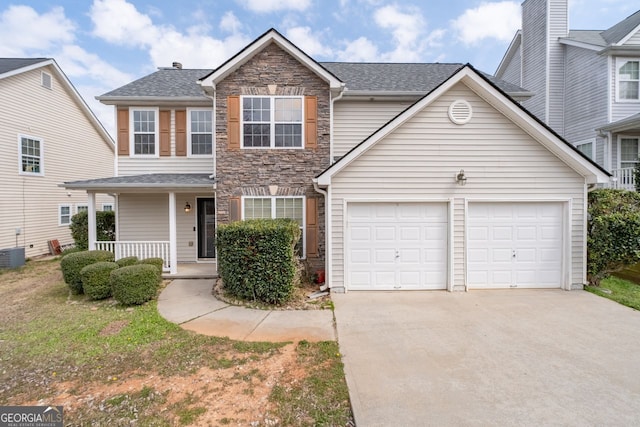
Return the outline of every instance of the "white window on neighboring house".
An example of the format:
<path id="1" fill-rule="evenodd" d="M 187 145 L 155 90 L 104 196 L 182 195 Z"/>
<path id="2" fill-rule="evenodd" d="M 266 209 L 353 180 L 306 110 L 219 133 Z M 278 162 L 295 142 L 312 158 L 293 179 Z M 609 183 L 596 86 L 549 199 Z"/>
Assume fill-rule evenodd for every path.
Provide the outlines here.
<path id="1" fill-rule="evenodd" d="M 102 211 L 114 211 L 113 204 L 102 204 Z"/>
<path id="2" fill-rule="evenodd" d="M 634 168 L 639 161 L 640 150 L 639 152 L 639 138 L 634 138 L 620 137 L 620 168 L 624 169 L 627 168 Z"/>
<path id="3" fill-rule="evenodd" d="M 189 155 L 194 156 L 211 156 L 212 152 L 213 142 L 212 117 L 212 110 L 197 110 L 193 109 L 189 111 Z"/>
<path id="4" fill-rule="evenodd" d="M 71 222 L 71 218 L 72 214 L 71 209 L 71 205 L 65 204 L 63 205 L 59 205 L 59 225 L 61 226 L 65 226 L 70 224 Z"/>
<path id="5" fill-rule="evenodd" d="M 576 143 L 576 148 L 581 152 L 591 159 L 593 160 L 595 157 L 595 144 L 594 140 L 586 140 L 588 141 L 583 141 Z"/>
<path id="6" fill-rule="evenodd" d="M 291 219 L 297 222 L 301 231 L 301 235 L 300 239 L 296 245 L 296 252 L 300 258 L 305 257 L 305 235 L 304 212 L 304 197 L 243 197 L 243 219 L 278 218 L 284 218 Z"/>
<path id="7" fill-rule="evenodd" d="M 23 135 L 19 135 L 18 139 L 19 143 L 19 160 L 20 168 L 19 170 L 20 174 L 31 175 L 44 175 L 44 166 L 43 161 L 44 153 L 43 140 L 39 138 Z"/>
<path id="8" fill-rule="evenodd" d="M 640 100 L 640 59 L 626 59 L 618 58 L 616 62 L 617 67 L 618 87 L 618 91 L 617 93 L 619 101 L 636 101 Z"/>
<path id="9" fill-rule="evenodd" d="M 158 113 L 156 109 L 131 109 L 132 136 L 131 141 L 132 146 L 131 153 L 136 156 L 156 157 L 158 153 L 158 144 L 159 140 L 158 133 L 158 125 L 157 121 Z"/>
<path id="10" fill-rule="evenodd" d="M 77 204 L 76 207 L 76 213 L 87 212 L 88 212 L 88 205 L 84 204 Z"/>
<path id="11" fill-rule="evenodd" d="M 247 148 L 303 148 L 303 97 L 299 96 L 286 97 L 266 96 L 242 96 L 242 147 Z"/>

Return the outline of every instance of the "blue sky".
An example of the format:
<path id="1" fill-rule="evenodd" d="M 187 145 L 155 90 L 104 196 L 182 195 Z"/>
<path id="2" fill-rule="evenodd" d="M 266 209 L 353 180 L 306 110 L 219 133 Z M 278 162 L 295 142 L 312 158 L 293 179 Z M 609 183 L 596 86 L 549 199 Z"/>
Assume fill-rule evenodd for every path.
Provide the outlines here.
<path id="1" fill-rule="evenodd" d="M 282 0 L 191 0 L 154 1 L 132 0 L 33 0 L 29 1 L 5 0 L 0 5 L 0 57 L 53 57 L 111 133 L 113 125 L 113 109 L 98 103 L 93 98 L 178 60 L 186 68 L 215 68 L 269 28 L 274 27 L 315 59 L 321 61 L 441 62 L 470 62 L 477 68 L 490 73 L 494 72 L 515 32 L 520 26 L 520 2 L 476 0 Z M 638 6 L 627 0 L 569 0 L 570 28 L 575 29 L 605 29 L 636 11 Z"/>

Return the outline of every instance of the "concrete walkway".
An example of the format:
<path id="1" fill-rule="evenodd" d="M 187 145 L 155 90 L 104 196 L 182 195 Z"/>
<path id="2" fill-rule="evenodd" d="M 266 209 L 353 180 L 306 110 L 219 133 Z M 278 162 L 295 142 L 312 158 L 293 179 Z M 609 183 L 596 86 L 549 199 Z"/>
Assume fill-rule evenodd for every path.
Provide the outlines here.
<path id="1" fill-rule="evenodd" d="M 639 425 L 640 417 L 640 312 L 583 291 L 539 290 L 508 290 L 504 291 L 475 291 L 466 293 L 430 292 L 355 292 L 333 295 L 339 343 L 356 423 L 360 426 L 624 426 Z"/>
<path id="2" fill-rule="evenodd" d="M 178 324 L 185 329 L 206 335 L 225 337 L 236 340 L 281 342 L 306 340 L 311 341 L 323 341 L 336 340 L 333 315 L 332 310 L 256 310 L 230 305 L 215 298 L 212 294 L 215 279 L 175 279 L 163 290 L 158 299 L 158 311 L 165 319 Z"/>

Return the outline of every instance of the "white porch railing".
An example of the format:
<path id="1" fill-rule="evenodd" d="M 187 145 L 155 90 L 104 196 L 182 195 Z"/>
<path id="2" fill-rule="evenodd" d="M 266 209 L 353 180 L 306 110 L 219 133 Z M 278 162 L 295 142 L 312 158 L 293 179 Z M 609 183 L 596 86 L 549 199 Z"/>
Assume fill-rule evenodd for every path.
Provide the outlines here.
<path id="1" fill-rule="evenodd" d="M 163 258 L 163 271 L 170 271 L 170 258 L 169 241 L 97 241 L 95 249 L 113 252 L 116 260 L 127 257 L 135 256 L 140 259 L 151 258 Z"/>
<path id="2" fill-rule="evenodd" d="M 622 168 L 612 170 L 612 173 L 615 180 L 612 184 L 612 188 L 621 189 L 635 191 L 635 187 L 634 168 Z"/>

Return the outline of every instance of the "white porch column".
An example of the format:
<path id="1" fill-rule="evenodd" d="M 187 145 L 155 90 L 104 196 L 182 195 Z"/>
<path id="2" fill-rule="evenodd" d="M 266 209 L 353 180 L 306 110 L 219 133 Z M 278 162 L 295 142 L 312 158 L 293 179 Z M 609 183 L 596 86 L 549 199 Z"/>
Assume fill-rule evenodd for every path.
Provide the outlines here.
<path id="1" fill-rule="evenodd" d="M 177 237 L 176 214 L 176 196 L 174 192 L 169 192 L 169 245 L 170 267 L 170 274 L 177 274 Z"/>
<path id="2" fill-rule="evenodd" d="M 95 193 L 91 192 L 88 192 L 88 250 L 95 250 L 96 248 L 97 233 L 96 216 L 96 200 Z"/>

